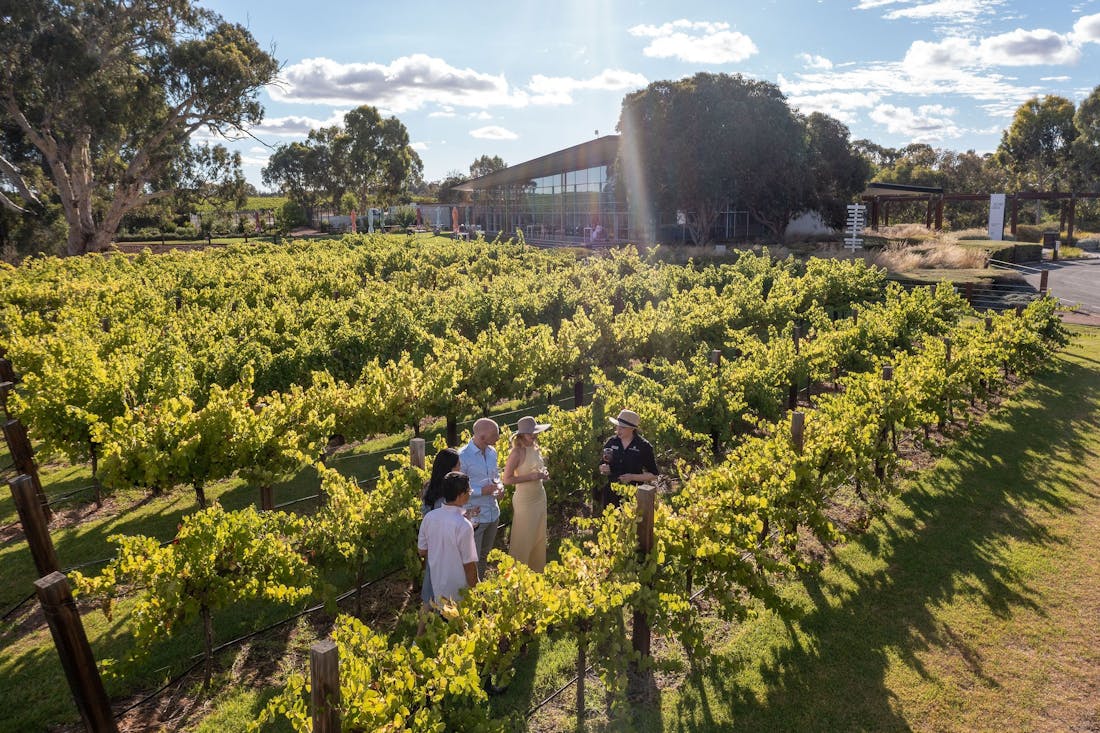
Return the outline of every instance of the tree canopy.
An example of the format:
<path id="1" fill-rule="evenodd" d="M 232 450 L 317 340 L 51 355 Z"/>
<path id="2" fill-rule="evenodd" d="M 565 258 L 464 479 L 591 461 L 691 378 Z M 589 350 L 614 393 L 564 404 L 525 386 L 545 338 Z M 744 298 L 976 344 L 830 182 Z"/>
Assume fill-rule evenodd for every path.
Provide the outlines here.
<path id="1" fill-rule="evenodd" d="M 1046 190 L 1069 180 L 1072 145 L 1078 133 L 1074 123 L 1075 108 L 1070 100 L 1049 94 L 1041 98 L 1032 98 L 1017 109 L 1010 127 L 1004 131 L 996 154 L 998 162 L 1014 177 L 1020 188 L 1031 186 L 1038 190 Z"/>
<path id="2" fill-rule="evenodd" d="M 866 182 L 867 166 L 850 150 L 847 127 L 821 114 L 809 122 L 791 109 L 776 85 L 735 75 L 700 73 L 684 80 L 655 82 L 624 99 L 618 128 L 622 135 L 616 172 L 634 209 L 645 211 L 684 211 L 688 230 L 695 244 L 705 244 L 720 213 L 730 204 L 747 210 L 779 237 L 793 217 L 826 201 L 848 201 Z"/>
<path id="3" fill-rule="evenodd" d="M 483 154 L 472 163 L 469 168 L 471 178 L 478 178 L 508 167 L 500 156 L 490 156 Z"/>
<path id="4" fill-rule="evenodd" d="M 262 171 L 263 184 L 277 188 L 309 210 L 324 200 L 338 210 L 346 194 L 350 193 L 361 210 L 397 197 L 422 178 L 422 163 L 418 154 L 410 147 L 407 129 L 396 117 L 383 118 L 375 107 L 365 105 L 346 113 L 343 124 L 311 130 L 306 141 L 279 146 Z"/>
<path id="5" fill-rule="evenodd" d="M 13 159 L 11 145 L 0 148 L 0 173 L 12 194 L 0 194 L 0 204 L 15 211 L 39 205 L 44 198 L 57 197 L 68 225 L 67 253 L 77 254 L 106 248 L 126 212 L 174 193 L 174 189 L 157 185 L 185 179 L 178 167 L 189 161 L 230 166 L 238 160 L 221 152 L 188 153 L 191 135 L 204 129 L 218 135 L 260 123 L 263 113 L 256 92 L 274 79 L 279 65 L 272 55 L 262 50 L 247 30 L 185 0 L 145 0 L 125 4 L 110 0 L 26 0 L 6 4 L 0 29 L 0 121 L 36 151 L 38 167 L 48 173 L 49 185 L 33 174 L 34 161 Z M 220 171 L 211 180 L 226 180 Z"/>
<path id="6" fill-rule="evenodd" d="M 1095 189 L 1100 181 L 1100 86 L 1097 86 L 1079 105 L 1073 119 L 1077 135 L 1072 144 L 1071 150 L 1074 166 L 1074 179 L 1077 186 Z"/>

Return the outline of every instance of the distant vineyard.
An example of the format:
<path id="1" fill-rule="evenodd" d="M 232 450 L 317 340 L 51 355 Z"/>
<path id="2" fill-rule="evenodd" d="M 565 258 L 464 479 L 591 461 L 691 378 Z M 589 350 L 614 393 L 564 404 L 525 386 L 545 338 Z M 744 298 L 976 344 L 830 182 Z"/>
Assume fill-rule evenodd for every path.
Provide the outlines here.
<path id="1" fill-rule="evenodd" d="M 264 195 L 260 196 L 249 196 L 244 206 L 240 208 L 240 211 L 262 211 L 279 209 L 289 201 L 289 197 L 277 195 Z M 204 213 L 220 210 L 212 204 L 206 203 L 202 203 L 197 206 L 199 212 Z"/>

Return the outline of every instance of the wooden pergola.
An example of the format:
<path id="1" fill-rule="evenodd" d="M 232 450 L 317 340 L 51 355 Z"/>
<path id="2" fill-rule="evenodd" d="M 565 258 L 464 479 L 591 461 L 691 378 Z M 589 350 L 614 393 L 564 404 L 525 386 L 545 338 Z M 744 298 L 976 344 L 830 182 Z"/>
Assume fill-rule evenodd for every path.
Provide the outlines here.
<path id="1" fill-rule="evenodd" d="M 889 226 L 889 206 L 891 202 L 903 202 L 908 204 L 924 202 L 926 206 L 925 227 L 942 230 L 944 205 L 948 202 L 965 201 L 989 201 L 990 193 L 964 193 L 944 194 L 942 189 L 898 184 L 884 184 L 872 182 L 861 198 L 870 208 L 869 223 L 871 229 L 877 229 L 881 220 L 882 226 Z M 1068 205 L 1062 205 L 1060 229 L 1066 229 L 1068 241 L 1073 241 L 1076 203 L 1080 199 L 1100 199 L 1100 192 L 1075 192 L 1041 191 L 1006 194 L 1006 203 L 1009 207 L 1010 217 L 1010 231 L 1014 236 L 1017 232 L 1018 212 L 1021 201 L 1051 200 L 1068 201 Z"/>

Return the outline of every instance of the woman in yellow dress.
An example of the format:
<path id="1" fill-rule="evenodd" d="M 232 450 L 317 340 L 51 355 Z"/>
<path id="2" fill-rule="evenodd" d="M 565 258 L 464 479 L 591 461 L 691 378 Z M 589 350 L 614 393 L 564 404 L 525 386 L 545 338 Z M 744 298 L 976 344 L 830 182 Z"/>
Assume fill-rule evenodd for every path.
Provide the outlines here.
<path id="1" fill-rule="evenodd" d="M 512 446 L 504 468 L 503 483 L 517 486 L 512 499 L 513 516 L 509 546 L 509 554 L 535 571 L 540 573 L 545 568 L 547 536 L 547 503 L 543 482 L 549 478 L 537 442 L 536 435 L 550 428 L 550 424 L 540 424 L 531 416 L 520 418 L 512 438 Z"/>

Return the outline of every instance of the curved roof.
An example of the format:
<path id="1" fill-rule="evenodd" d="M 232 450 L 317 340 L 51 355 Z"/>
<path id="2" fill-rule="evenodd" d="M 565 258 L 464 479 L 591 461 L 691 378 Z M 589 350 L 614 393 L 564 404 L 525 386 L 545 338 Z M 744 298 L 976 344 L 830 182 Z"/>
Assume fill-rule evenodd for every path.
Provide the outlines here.
<path id="1" fill-rule="evenodd" d="M 466 191 L 482 190 L 499 186 L 524 183 L 533 179 L 566 171 L 580 170 L 613 163 L 617 155 L 619 135 L 608 135 L 499 170 L 484 176 L 466 181 L 451 190 Z"/>

